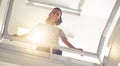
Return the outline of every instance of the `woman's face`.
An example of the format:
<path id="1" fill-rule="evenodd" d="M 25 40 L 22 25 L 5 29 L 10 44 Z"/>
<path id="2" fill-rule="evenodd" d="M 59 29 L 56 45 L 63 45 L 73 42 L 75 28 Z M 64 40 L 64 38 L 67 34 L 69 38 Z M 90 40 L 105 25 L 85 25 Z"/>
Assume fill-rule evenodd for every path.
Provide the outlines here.
<path id="1" fill-rule="evenodd" d="M 57 9 L 53 9 L 49 16 L 52 21 L 54 22 L 58 21 L 59 18 L 60 20 L 61 15 L 61 11 Z"/>

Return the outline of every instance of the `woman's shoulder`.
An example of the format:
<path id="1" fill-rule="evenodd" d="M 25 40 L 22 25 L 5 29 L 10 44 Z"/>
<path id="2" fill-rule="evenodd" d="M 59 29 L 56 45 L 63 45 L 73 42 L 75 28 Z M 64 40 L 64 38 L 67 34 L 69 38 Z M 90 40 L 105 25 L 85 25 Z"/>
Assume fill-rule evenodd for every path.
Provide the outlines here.
<path id="1" fill-rule="evenodd" d="M 60 33 L 64 31 L 59 27 L 56 27 L 59 31 Z"/>
<path id="2" fill-rule="evenodd" d="M 47 26 L 43 23 L 39 23 L 35 26 L 40 27 Z"/>
<path id="3" fill-rule="evenodd" d="M 46 24 L 42 23 L 38 23 L 37 25 L 39 26 L 44 25 Z"/>
<path id="4" fill-rule="evenodd" d="M 60 27 L 56 26 L 55 27 L 56 29 L 61 30 L 62 30 Z"/>

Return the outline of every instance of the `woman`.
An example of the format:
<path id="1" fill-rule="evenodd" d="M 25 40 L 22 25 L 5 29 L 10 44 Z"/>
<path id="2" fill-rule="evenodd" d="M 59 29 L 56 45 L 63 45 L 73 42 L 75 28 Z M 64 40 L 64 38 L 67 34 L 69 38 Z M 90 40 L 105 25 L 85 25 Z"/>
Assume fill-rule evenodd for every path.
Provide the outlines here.
<path id="1" fill-rule="evenodd" d="M 46 24 L 40 24 L 29 33 L 28 32 L 29 36 L 33 34 L 36 30 L 37 29 L 40 31 L 42 31 L 44 35 L 40 36 L 36 36 L 39 37 L 45 36 L 40 40 L 39 41 L 39 45 L 37 46 L 37 50 L 41 50 L 45 51 L 50 52 L 50 48 L 52 47 L 52 53 L 60 55 L 62 55 L 62 52 L 59 48 L 59 42 L 58 44 L 59 37 L 62 41 L 63 42 L 67 45 L 67 46 L 71 48 L 75 48 L 67 39 L 67 38 L 62 30 L 63 29 L 61 29 L 57 27 L 56 26 L 60 25 L 62 22 L 62 17 L 61 19 L 62 15 L 62 12 L 60 8 L 54 8 L 49 14 L 48 18 L 46 20 Z M 83 49 L 78 49 L 81 50 Z"/>
<path id="2" fill-rule="evenodd" d="M 55 32 L 52 32 L 52 35 L 54 33 L 55 37 L 53 38 L 53 35 L 51 39 L 49 42 L 51 42 L 51 44 L 55 44 L 56 46 L 54 47 L 54 45 L 53 45 L 53 53 L 61 55 L 63 53 L 57 48 L 59 45 L 58 45 L 58 38 L 60 37 L 62 41 L 69 47 L 71 48 L 76 48 L 67 40 L 67 38 L 64 33 L 60 28 L 56 27 L 56 25 L 60 25 L 62 23 L 62 18 L 61 17 L 62 16 L 62 12 L 60 8 L 55 8 L 50 12 L 49 17 L 47 18 L 47 20 L 46 20 L 46 24 L 48 24 L 51 25 L 52 27 L 55 28 L 57 33 L 55 34 Z M 82 50 L 82 49 L 79 49 L 79 50 Z M 56 48 L 54 49 L 54 48 Z M 53 39 L 52 38 L 53 38 Z M 53 42 L 53 43 L 52 43 Z M 39 47 L 38 47 L 39 48 Z"/>

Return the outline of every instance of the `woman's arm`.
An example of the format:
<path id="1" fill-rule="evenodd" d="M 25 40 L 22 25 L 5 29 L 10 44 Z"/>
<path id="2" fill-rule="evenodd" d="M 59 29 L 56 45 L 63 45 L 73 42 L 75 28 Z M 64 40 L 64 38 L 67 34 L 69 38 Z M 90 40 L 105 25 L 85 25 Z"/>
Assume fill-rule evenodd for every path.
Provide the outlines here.
<path id="1" fill-rule="evenodd" d="M 76 48 L 70 43 L 65 35 L 65 34 L 61 29 L 60 36 L 61 39 L 68 47 L 76 49 L 83 51 L 81 48 Z"/>
<path id="2" fill-rule="evenodd" d="M 69 47 L 72 48 L 76 48 L 66 39 L 68 38 L 64 38 L 62 41 Z"/>
<path id="3" fill-rule="evenodd" d="M 68 38 L 66 38 L 62 40 L 68 47 L 76 49 L 83 51 L 84 50 L 80 48 L 76 48 L 66 39 Z"/>

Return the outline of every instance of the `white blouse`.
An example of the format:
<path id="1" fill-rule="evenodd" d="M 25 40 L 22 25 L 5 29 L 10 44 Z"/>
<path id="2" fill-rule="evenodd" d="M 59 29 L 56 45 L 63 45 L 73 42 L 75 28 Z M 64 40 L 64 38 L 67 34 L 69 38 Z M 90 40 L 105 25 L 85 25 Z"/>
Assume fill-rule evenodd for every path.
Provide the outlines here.
<path id="1" fill-rule="evenodd" d="M 30 32 L 28 36 L 32 36 L 36 34 L 37 35 L 36 38 L 31 38 L 34 39 L 32 40 L 37 39 L 36 43 L 39 43 L 39 46 L 44 47 L 50 47 L 52 44 L 52 47 L 57 48 L 59 47 L 59 43 L 58 42 L 60 37 L 62 41 L 64 39 L 66 38 L 66 37 L 63 31 L 61 30 L 63 29 L 58 28 L 58 27 L 47 24 L 38 24 L 40 25 L 36 25 L 38 26 L 36 27 Z"/>

